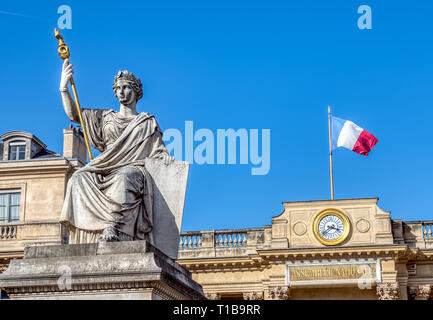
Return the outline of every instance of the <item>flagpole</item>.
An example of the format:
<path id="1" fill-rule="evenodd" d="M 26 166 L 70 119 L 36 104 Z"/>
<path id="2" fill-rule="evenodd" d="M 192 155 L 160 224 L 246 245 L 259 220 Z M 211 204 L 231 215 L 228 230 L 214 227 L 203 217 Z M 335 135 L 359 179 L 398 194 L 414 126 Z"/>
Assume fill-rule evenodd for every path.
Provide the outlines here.
<path id="1" fill-rule="evenodd" d="M 331 200 L 334 200 L 334 196 L 333 177 L 333 172 L 332 155 L 331 136 L 331 109 L 329 105 L 328 107 L 328 117 L 329 135 L 329 147 L 330 165 L 330 174 L 331 192 Z"/>

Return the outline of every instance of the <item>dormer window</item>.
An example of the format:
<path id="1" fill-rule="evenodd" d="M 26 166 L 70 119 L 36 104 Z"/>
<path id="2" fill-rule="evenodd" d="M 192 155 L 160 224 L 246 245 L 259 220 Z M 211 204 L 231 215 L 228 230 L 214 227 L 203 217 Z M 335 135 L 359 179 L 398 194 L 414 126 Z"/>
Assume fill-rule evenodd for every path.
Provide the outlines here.
<path id="1" fill-rule="evenodd" d="M 17 160 L 25 160 L 26 152 L 26 146 L 25 142 L 11 142 L 9 145 L 9 153 L 8 160 L 16 161 Z"/>
<path id="2" fill-rule="evenodd" d="M 29 133 L 21 131 L 12 131 L 4 134 L 0 136 L 1 141 L 0 145 L 0 149 L 2 146 L 2 150 L 0 153 L 0 161 L 13 161 L 32 160 L 38 158 L 42 158 L 51 157 L 54 155 L 59 156 L 52 152 L 53 151 L 46 150 L 46 145 L 42 142 L 35 136 Z"/>

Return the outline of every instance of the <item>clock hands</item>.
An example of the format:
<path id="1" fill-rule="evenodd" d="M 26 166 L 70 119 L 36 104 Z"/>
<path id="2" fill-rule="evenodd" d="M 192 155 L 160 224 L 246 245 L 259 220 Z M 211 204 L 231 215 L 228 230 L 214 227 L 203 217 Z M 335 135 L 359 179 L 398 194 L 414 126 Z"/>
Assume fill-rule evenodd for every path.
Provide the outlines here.
<path id="1" fill-rule="evenodd" d="M 324 236 L 331 230 L 329 229 L 333 229 L 337 231 L 340 231 L 341 229 L 336 227 L 332 225 L 329 225 L 325 231 L 323 232 L 322 233 L 323 237 Z"/>
<path id="2" fill-rule="evenodd" d="M 339 228 L 337 228 L 333 226 L 329 226 L 329 227 L 338 231 L 342 230 Z"/>
<path id="3" fill-rule="evenodd" d="M 325 236 L 325 234 L 329 232 L 330 230 L 330 226 L 328 226 L 328 228 L 321 234 Z"/>

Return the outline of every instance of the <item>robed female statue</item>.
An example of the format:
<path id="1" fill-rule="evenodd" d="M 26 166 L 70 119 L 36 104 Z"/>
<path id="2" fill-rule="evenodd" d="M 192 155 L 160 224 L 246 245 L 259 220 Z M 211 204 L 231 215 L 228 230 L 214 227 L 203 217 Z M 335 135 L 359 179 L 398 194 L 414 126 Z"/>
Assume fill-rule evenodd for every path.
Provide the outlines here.
<path id="1" fill-rule="evenodd" d="M 167 166 L 175 160 L 169 156 L 162 139 L 162 133 L 153 115 L 146 113 L 137 113 L 136 104 L 143 94 L 141 81 L 128 71 L 119 71 L 114 80 L 113 89 L 120 106 L 118 113 L 111 109 L 82 109 L 82 120 L 87 132 L 90 144 L 102 153 L 84 167 L 75 172 L 68 182 L 65 199 L 61 214 L 60 222 L 68 228 L 70 235 L 70 243 L 90 243 L 100 241 L 146 240 L 152 241 L 153 215 L 153 194 L 151 178 L 145 167 L 145 158 L 161 158 Z M 73 67 L 66 58 L 63 65 L 60 86 L 60 90 L 64 109 L 69 119 L 76 123 L 80 122 L 76 106 L 69 93 L 68 84 L 73 74 Z"/>

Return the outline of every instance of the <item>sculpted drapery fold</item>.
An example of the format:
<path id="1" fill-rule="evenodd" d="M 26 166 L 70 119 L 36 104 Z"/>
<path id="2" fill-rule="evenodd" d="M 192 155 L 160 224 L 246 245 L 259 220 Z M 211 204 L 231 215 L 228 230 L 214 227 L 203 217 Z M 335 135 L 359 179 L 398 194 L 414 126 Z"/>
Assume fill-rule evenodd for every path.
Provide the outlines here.
<path id="1" fill-rule="evenodd" d="M 73 243 L 98 241 L 96 235 L 111 226 L 118 234 L 121 240 L 152 240 L 153 212 L 153 198 L 152 181 L 145 167 L 144 159 L 148 157 L 158 157 L 164 154 L 168 154 L 162 139 L 162 133 L 153 115 L 142 113 L 129 117 L 123 116 L 119 113 L 106 109 L 82 109 L 84 124 L 88 132 L 88 137 L 91 145 L 102 153 L 87 165 L 73 174 L 68 184 L 60 222 L 67 226 L 72 235 L 71 239 Z"/>

